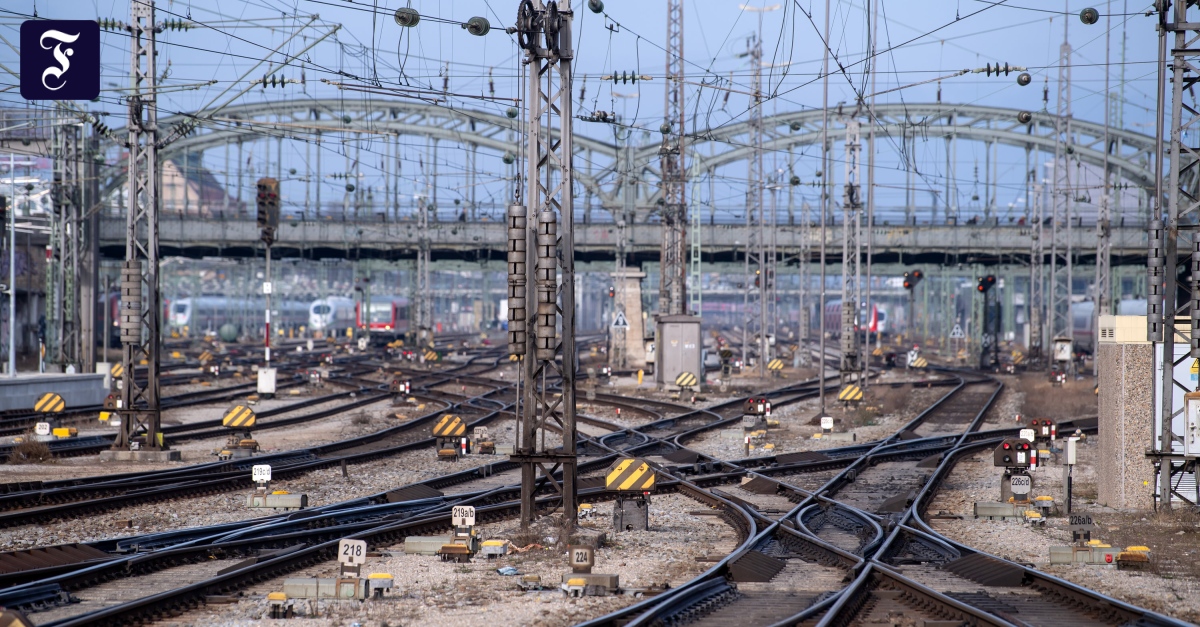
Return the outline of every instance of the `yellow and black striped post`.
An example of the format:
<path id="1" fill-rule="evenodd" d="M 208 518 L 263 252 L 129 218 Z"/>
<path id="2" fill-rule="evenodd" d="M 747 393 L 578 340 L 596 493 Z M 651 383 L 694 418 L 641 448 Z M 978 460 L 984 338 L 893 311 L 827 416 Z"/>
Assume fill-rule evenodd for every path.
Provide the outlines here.
<path id="1" fill-rule="evenodd" d="M 695 374 L 688 372 L 681 372 L 676 378 L 674 383 L 682 388 L 690 388 L 698 384 L 698 378 Z"/>
<path id="2" fill-rule="evenodd" d="M 223 426 L 233 429 L 248 429 L 253 427 L 256 422 L 256 415 L 250 408 L 243 405 L 236 405 L 227 412 L 222 420 Z"/>
<path id="3" fill-rule="evenodd" d="M 653 490 L 655 485 L 656 473 L 647 462 L 636 458 L 625 458 L 619 460 L 607 470 L 605 484 L 607 490 L 621 492 L 645 492 Z"/>
<path id="4" fill-rule="evenodd" d="M 429 362 L 432 361 L 437 361 L 439 358 L 439 354 L 435 351 L 430 349 L 425 351 L 424 356 L 425 361 Z"/>
<path id="5" fill-rule="evenodd" d="M 43 394 L 36 402 L 34 406 L 34 411 L 40 413 L 57 413 L 62 412 L 65 407 L 65 402 L 60 395 L 51 392 Z"/>
<path id="6" fill-rule="evenodd" d="M 784 366 L 782 359 L 776 358 L 769 361 L 767 367 L 768 371 L 770 371 L 772 375 L 777 377 L 781 375 L 783 370 Z"/>
<path id="7" fill-rule="evenodd" d="M 912 367 L 914 368 L 923 369 L 928 367 L 928 360 L 924 357 L 917 357 L 913 362 Z"/>
<path id="8" fill-rule="evenodd" d="M 200 354 L 198 358 L 199 362 L 203 365 L 212 360 L 214 356 L 211 352 L 206 350 Z"/>
<path id="9" fill-rule="evenodd" d="M 120 363 L 115 363 L 110 369 L 110 373 L 113 379 L 119 379 L 123 376 L 124 372 L 124 366 Z"/>
<path id="10" fill-rule="evenodd" d="M 857 403 L 863 401 L 863 390 L 857 385 L 852 384 L 848 385 L 839 392 L 838 399 L 840 401 L 847 404 L 852 403 Z"/>
<path id="11" fill-rule="evenodd" d="M 440 417 L 433 427 L 433 435 L 436 437 L 459 437 L 465 435 L 465 425 L 460 417 L 456 415 L 447 414 Z"/>

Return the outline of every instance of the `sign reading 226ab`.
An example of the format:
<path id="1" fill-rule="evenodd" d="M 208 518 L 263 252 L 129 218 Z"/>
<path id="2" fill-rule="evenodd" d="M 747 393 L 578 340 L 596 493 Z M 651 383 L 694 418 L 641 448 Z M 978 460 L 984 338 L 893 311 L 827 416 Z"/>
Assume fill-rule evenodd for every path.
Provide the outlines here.
<path id="1" fill-rule="evenodd" d="M 100 28 L 95 20 L 27 20 L 21 24 L 20 47 L 20 88 L 22 97 L 28 100 L 92 100 L 99 96 L 100 84 Z"/>

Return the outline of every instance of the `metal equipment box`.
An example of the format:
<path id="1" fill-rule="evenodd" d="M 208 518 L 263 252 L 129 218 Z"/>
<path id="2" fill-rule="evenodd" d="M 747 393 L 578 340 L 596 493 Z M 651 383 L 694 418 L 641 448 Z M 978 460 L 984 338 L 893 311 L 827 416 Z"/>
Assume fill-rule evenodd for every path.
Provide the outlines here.
<path id="1" fill-rule="evenodd" d="M 656 334 L 655 381 L 660 388 L 670 385 L 674 385 L 677 377 L 684 372 L 693 374 L 702 382 L 704 378 L 701 327 L 701 320 L 698 316 L 678 315 L 659 316 L 657 320 Z"/>

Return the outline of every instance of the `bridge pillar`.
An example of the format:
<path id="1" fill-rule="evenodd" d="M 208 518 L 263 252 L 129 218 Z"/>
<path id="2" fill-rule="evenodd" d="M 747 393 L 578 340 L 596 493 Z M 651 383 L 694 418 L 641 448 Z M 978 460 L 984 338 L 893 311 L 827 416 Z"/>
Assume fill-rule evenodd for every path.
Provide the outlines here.
<path id="1" fill-rule="evenodd" d="M 642 304 L 641 283 L 646 274 L 637 270 L 627 269 L 617 273 L 612 273 L 613 282 L 616 287 L 615 310 L 609 320 L 610 342 L 610 363 L 615 369 L 632 368 L 644 368 L 646 364 L 645 339 L 645 329 Z M 610 326 L 619 311 L 623 311 L 628 325 L 624 330 Z"/>

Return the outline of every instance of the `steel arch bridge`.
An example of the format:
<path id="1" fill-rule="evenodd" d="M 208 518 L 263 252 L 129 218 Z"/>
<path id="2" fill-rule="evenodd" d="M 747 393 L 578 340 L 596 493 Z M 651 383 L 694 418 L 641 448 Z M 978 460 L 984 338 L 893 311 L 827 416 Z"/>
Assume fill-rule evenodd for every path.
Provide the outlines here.
<path id="1" fill-rule="evenodd" d="M 162 159 L 209 151 L 224 146 L 274 139 L 302 139 L 298 132 L 317 133 L 335 138 L 345 135 L 373 134 L 385 138 L 415 137 L 441 142 L 473 152 L 481 149 L 484 162 L 473 175 L 490 174 L 493 184 L 502 177 L 498 166 L 506 156 L 519 154 L 520 121 L 497 113 L 398 100 L 299 99 L 227 107 L 187 136 L 159 151 Z M 1028 124 L 1018 122 L 1018 109 L 952 104 L 884 104 L 875 107 L 878 154 L 893 153 L 902 161 L 916 161 L 915 143 L 944 141 L 949 155 L 951 141 L 964 140 L 1024 150 L 1027 166 L 1018 179 L 1027 184 L 1031 152 L 1053 156 L 1056 142 L 1055 116 L 1039 111 Z M 626 149 L 617 142 L 580 133 L 603 126 L 576 122 L 576 178 L 585 193 L 595 196 L 598 207 L 615 212 L 621 205 L 627 179 L 636 185 L 636 208 L 652 212 L 659 197 L 658 141 L 632 148 L 632 165 L 622 159 Z M 1131 188 L 1152 190 L 1154 137 L 1110 127 L 1106 146 L 1104 125 L 1072 119 L 1072 160 L 1099 171 L 1107 159 L 1114 176 Z M 690 143 L 689 170 L 710 175 L 745 161 L 753 154 L 748 121 L 697 132 Z M 780 154 L 821 144 L 823 110 L 810 110 L 763 117 L 764 150 Z M 829 113 L 833 123 L 826 136 L 834 153 L 845 136 L 845 121 L 851 116 L 865 118 L 865 112 L 840 109 Z M 107 181 L 101 193 L 106 197 L 119 192 L 125 180 L 123 171 Z M 160 127 L 166 129 L 187 119 L 179 115 L 160 119 Z M 944 165 L 952 172 L 958 166 L 948 157 Z M 123 136 L 122 129 L 114 129 L 115 136 Z"/>

